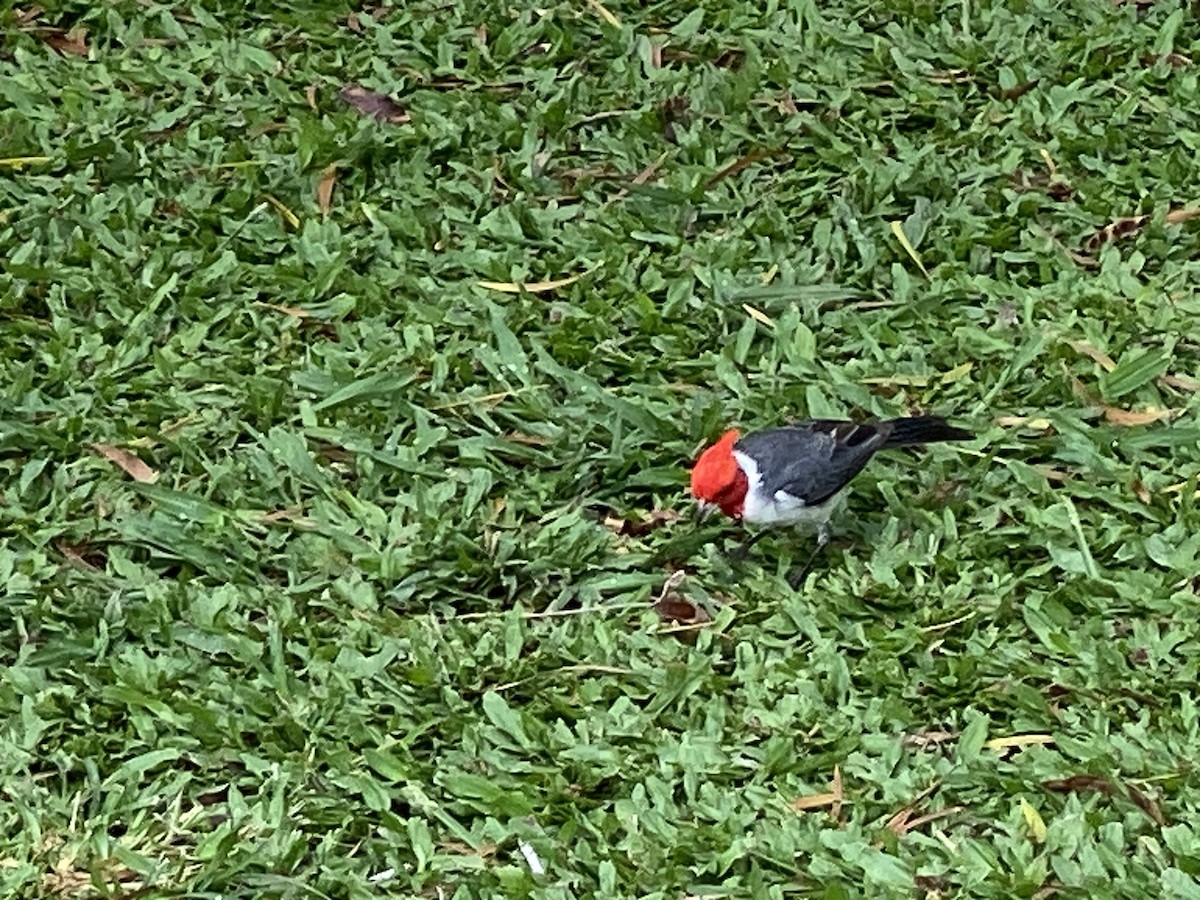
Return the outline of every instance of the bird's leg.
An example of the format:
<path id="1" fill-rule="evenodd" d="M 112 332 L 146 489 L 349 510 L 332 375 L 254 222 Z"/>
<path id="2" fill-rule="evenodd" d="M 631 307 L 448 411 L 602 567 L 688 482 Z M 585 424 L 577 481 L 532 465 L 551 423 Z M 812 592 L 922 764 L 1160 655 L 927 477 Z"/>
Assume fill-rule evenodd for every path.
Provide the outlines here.
<path id="1" fill-rule="evenodd" d="M 746 557 L 751 547 L 761 538 L 767 533 L 766 528 L 755 533 L 741 543 L 731 552 L 725 555 L 730 562 L 740 562 Z"/>
<path id="2" fill-rule="evenodd" d="M 797 590 L 810 570 L 817 557 L 832 539 L 832 529 L 827 521 L 818 527 L 816 545 L 804 564 L 792 573 L 788 579 L 788 584 L 793 590 Z"/>

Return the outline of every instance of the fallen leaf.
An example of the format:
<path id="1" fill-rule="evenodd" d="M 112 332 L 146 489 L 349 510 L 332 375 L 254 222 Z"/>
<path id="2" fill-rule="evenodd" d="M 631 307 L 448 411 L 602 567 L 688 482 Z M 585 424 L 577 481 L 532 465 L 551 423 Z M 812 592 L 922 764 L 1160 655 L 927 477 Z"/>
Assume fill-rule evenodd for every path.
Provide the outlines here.
<path id="1" fill-rule="evenodd" d="M 1000 91 L 999 95 L 1002 99 L 1011 100 L 1016 100 L 1035 88 L 1039 82 L 1037 78 Z"/>
<path id="2" fill-rule="evenodd" d="M 1154 407 L 1141 411 L 1134 411 L 1105 406 L 1103 408 L 1104 417 L 1109 423 L 1119 426 L 1132 427 L 1150 424 L 1170 417 L 1170 410 Z"/>
<path id="3" fill-rule="evenodd" d="M 282 313 L 297 319 L 306 319 L 312 315 L 309 311 L 296 307 L 260 302 L 256 302 L 255 305 L 275 310 Z"/>
<path id="4" fill-rule="evenodd" d="M 1053 736 L 1048 734 L 1018 734 L 989 740 L 983 745 L 991 749 L 1000 749 L 1017 748 L 1034 745 L 1047 745 L 1055 743 Z"/>
<path id="5" fill-rule="evenodd" d="M 1039 148 L 1039 152 L 1045 163 L 1050 177 L 1054 177 L 1057 172 L 1057 168 L 1047 148 L 1043 147 Z"/>
<path id="6" fill-rule="evenodd" d="M 331 206 L 332 196 L 337 175 L 337 169 L 336 164 L 330 164 L 323 171 L 317 186 L 316 193 L 319 211 L 324 215 L 328 215 Z"/>
<path id="7" fill-rule="evenodd" d="M 1141 480 L 1135 478 L 1131 484 L 1131 488 L 1136 497 L 1144 504 L 1150 505 L 1152 497 L 1148 489 Z"/>
<path id="8" fill-rule="evenodd" d="M 613 27 L 621 28 L 621 21 L 598 0 L 588 0 L 588 5 L 606 22 Z"/>
<path id="9" fill-rule="evenodd" d="M 89 56 L 89 49 L 86 42 L 87 30 L 81 27 L 76 27 L 64 33 L 60 32 L 49 33 L 46 38 L 46 42 L 59 53 L 66 55 L 73 55 L 85 57 Z"/>
<path id="10" fill-rule="evenodd" d="M 830 814 L 831 818 L 836 822 L 840 820 L 841 816 L 843 797 L 843 784 L 840 766 L 835 764 L 834 769 L 831 787 L 835 799 L 831 807 Z"/>
<path id="11" fill-rule="evenodd" d="M 1200 393 L 1200 380 L 1190 376 L 1175 374 L 1168 374 L 1160 377 L 1159 382 L 1164 385 L 1179 390 L 1192 393 Z"/>
<path id="12" fill-rule="evenodd" d="M 742 304 L 742 308 L 751 318 L 760 323 L 769 327 L 774 327 L 774 320 L 760 310 L 748 304 Z"/>
<path id="13" fill-rule="evenodd" d="M 547 446 L 553 443 L 552 439 L 538 435 L 533 435 L 518 431 L 511 431 L 504 435 L 504 440 L 528 446 Z"/>
<path id="14" fill-rule="evenodd" d="M 1104 777 L 1090 774 L 1079 774 L 1067 778 L 1042 781 L 1042 787 L 1051 791 L 1063 793 L 1076 793 L 1092 791 L 1112 796 L 1117 796 L 1120 792 L 1116 784 Z M 1166 824 L 1165 817 L 1156 803 L 1133 785 L 1124 785 L 1127 797 L 1161 827 Z"/>
<path id="15" fill-rule="evenodd" d="M 654 509 L 637 521 L 612 515 L 604 517 L 604 526 L 615 534 L 636 537 L 641 537 L 664 525 L 679 521 L 684 517 L 677 511 L 670 509 Z"/>
<path id="16" fill-rule="evenodd" d="M 55 546 L 69 562 L 81 569 L 93 572 L 103 571 L 107 559 L 104 554 L 85 545 L 73 545 L 61 540 L 55 542 Z M 91 562 L 88 557 L 95 559 L 96 563 Z"/>
<path id="17" fill-rule="evenodd" d="M 916 249 L 909 240 L 903 229 L 902 224 L 899 220 L 894 220 L 889 223 L 890 229 L 902 247 L 910 257 L 916 264 L 927 279 L 929 275 Z"/>
<path id="18" fill-rule="evenodd" d="M 672 509 L 653 509 L 638 522 L 630 525 L 628 533 L 634 536 L 643 536 L 664 525 L 680 521 L 683 517 L 680 513 Z"/>
<path id="19" fill-rule="evenodd" d="M 899 374 L 891 376 L 861 378 L 859 383 L 892 386 L 902 386 L 923 387 L 929 385 L 930 377 L 921 375 L 908 375 Z"/>
<path id="20" fill-rule="evenodd" d="M 652 606 L 663 620 L 670 621 L 685 625 L 698 625 L 710 622 L 711 618 L 705 610 L 675 593 L 671 593 L 658 601 Z"/>
<path id="21" fill-rule="evenodd" d="M 1140 232 L 1151 219 L 1152 215 L 1146 214 L 1116 220 L 1087 238 L 1083 244 L 1083 250 L 1090 252 L 1095 251 L 1105 244 L 1135 235 Z M 1165 217 L 1165 223 L 1169 225 L 1180 224 L 1200 216 L 1200 208 L 1170 210 Z"/>
<path id="22" fill-rule="evenodd" d="M 402 124 L 410 121 L 410 116 L 401 106 L 390 97 L 357 85 L 348 85 L 343 88 L 339 95 L 341 99 L 360 113 L 391 124 Z"/>
<path id="23" fill-rule="evenodd" d="M 1164 63 L 1173 68 L 1180 68 L 1192 65 L 1192 60 L 1188 57 L 1175 52 L 1170 52 L 1162 55 L 1150 54 L 1144 55 L 1141 59 L 1141 64 L 1148 68 L 1152 67 L 1160 62 Z"/>
<path id="24" fill-rule="evenodd" d="M 961 379 L 971 372 L 974 362 L 966 362 L 957 366 L 943 374 L 940 379 L 941 384 L 951 384 Z"/>
<path id="25" fill-rule="evenodd" d="M 1151 818 L 1158 826 L 1162 827 L 1166 825 L 1166 819 L 1157 803 L 1132 785 L 1126 785 L 1130 800 Z"/>
<path id="26" fill-rule="evenodd" d="M 113 445 L 105 443 L 92 444 L 92 449 L 97 453 L 120 468 L 137 482 L 141 483 L 152 484 L 156 482 L 159 476 L 156 471 L 134 454 Z"/>
<path id="27" fill-rule="evenodd" d="M 885 827 L 898 837 L 902 837 L 906 834 L 925 825 L 962 811 L 965 807 L 955 806 L 939 810 L 914 818 L 912 816 L 916 806 L 929 792 L 927 791 L 911 803 L 900 810 L 888 820 Z"/>
<path id="28" fill-rule="evenodd" d="M 654 161 L 641 170 L 632 180 L 633 185 L 642 185 L 649 181 L 655 174 L 667 158 L 670 153 L 664 152 Z M 606 201 L 604 208 L 625 198 L 629 193 L 628 188 L 621 188 L 610 200 Z"/>
<path id="29" fill-rule="evenodd" d="M 902 740 L 902 744 L 922 748 L 939 745 L 955 740 L 958 736 L 957 732 L 938 730 L 933 730 L 907 735 Z"/>
<path id="30" fill-rule="evenodd" d="M 349 30 L 355 33 L 362 33 L 362 25 L 358 13 L 353 11 L 348 14 L 346 21 L 346 24 Z"/>
<path id="31" fill-rule="evenodd" d="M 292 228 L 298 229 L 301 223 L 299 217 L 278 199 L 268 194 L 263 197 L 268 203 L 276 209 Z"/>
<path id="32" fill-rule="evenodd" d="M 589 270 L 579 274 L 559 279 L 536 282 L 505 282 L 479 281 L 475 284 L 479 287 L 506 293 L 545 293 L 575 283 L 593 270 Z"/>
<path id="33" fill-rule="evenodd" d="M 45 12 L 45 8 L 40 4 L 34 3 L 27 9 L 23 10 L 18 8 L 14 10 L 18 27 L 23 29 L 38 18 Z"/>
<path id="34" fill-rule="evenodd" d="M 1049 481 L 1066 482 L 1070 477 L 1068 472 L 1046 465 L 1036 465 L 1031 468 Z"/>
<path id="35" fill-rule="evenodd" d="M 797 812 L 828 807 L 830 807 L 841 800 L 833 791 L 794 798 L 791 802 L 791 808 Z"/>
<path id="36" fill-rule="evenodd" d="M 1089 774 L 1080 774 L 1061 779 L 1050 779 L 1042 782 L 1042 787 L 1050 791 L 1063 793 L 1093 791 L 1109 794 L 1115 793 L 1115 788 L 1109 780 L 1103 777 Z"/>
<path id="37" fill-rule="evenodd" d="M 739 173 L 759 161 L 781 154 L 784 151 L 772 149 L 759 149 L 746 154 L 718 171 L 705 182 L 704 190 L 709 190 L 722 181 Z"/>
<path id="38" fill-rule="evenodd" d="M 1067 342 L 1070 347 L 1076 351 L 1088 357 L 1098 364 L 1107 372 L 1111 372 L 1115 369 L 1117 364 L 1111 357 L 1088 342 L 1080 340 L 1078 341 L 1073 340 Z"/>
<path id="39" fill-rule="evenodd" d="M 19 170 L 26 166 L 35 165 L 39 165 L 51 162 L 53 158 L 48 156 L 27 156 L 23 157 L 18 157 L 0 158 L 0 167 L 11 168 Z"/>
<path id="40" fill-rule="evenodd" d="M 1030 829 L 1033 838 L 1036 843 L 1040 843 L 1044 842 L 1047 832 L 1046 826 L 1042 818 L 1036 809 L 1024 798 L 1020 798 L 1019 802 L 1022 815 Z"/>
<path id="41" fill-rule="evenodd" d="M 309 106 L 314 112 L 318 112 L 317 99 L 317 84 L 311 84 L 306 87 L 305 94 L 306 100 Z"/>
<path id="42" fill-rule="evenodd" d="M 1045 431 L 1052 428 L 1052 423 L 1047 418 L 1018 416 L 1000 416 L 995 419 L 995 424 L 1005 427 L 1024 427 L 1031 430 L 1040 431 Z"/>

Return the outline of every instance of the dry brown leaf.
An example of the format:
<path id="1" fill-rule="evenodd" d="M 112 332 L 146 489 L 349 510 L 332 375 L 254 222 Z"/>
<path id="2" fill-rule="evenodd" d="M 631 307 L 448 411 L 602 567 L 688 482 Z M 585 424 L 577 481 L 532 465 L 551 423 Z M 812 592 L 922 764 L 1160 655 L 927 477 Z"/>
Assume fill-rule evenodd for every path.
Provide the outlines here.
<path id="1" fill-rule="evenodd" d="M 317 84 L 309 84 L 305 91 L 306 100 L 309 106 L 314 112 L 318 112 L 317 99 Z"/>
<path id="2" fill-rule="evenodd" d="M 346 24 L 350 31 L 361 34 L 362 30 L 362 24 L 357 12 L 350 12 L 347 17 Z"/>
<path id="3" fill-rule="evenodd" d="M 621 21 L 598 0 L 588 0 L 588 5 L 592 7 L 603 20 L 613 27 L 621 28 Z"/>
<path id="4" fill-rule="evenodd" d="M 927 386 L 930 380 L 929 376 L 900 374 L 891 376 L 870 377 L 859 379 L 861 383 L 888 386 L 900 386 L 923 387 Z"/>
<path id="5" fill-rule="evenodd" d="M 911 817 L 914 810 L 911 806 L 903 809 L 890 819 L 885 826 L 898 837 L 902 837 L 909 832 L 931 823 L 955 814 L 962 811 L 965 807 L 955 806 L 935 811 L 913 819 Z"/>
<path id="6" fill-rule="evenodd" d="M 1045 465 L 1036 465 L 1031 468 L 1049 481 L 1065 482 L 1071 477 L 1069 473 L 1053 467 Z"/>
<path id="7" fill-rule="evenodd" d="M 1149 490 L 1141 480 L 1135 478 L 1131 485 L 1131 489 L 1140 502 L 1147 505 L 1151 504 L 1152 496 Z"/>
<path id="8" fill-rule="evenodd" d="M 1002 99 L 1011 100 L 1016 100 L 1035 88 L 1039 82 L 1036 78 L 1035 80 L 1028 81 L 1000 91 L 999 95 Z"/>
<path id="9" fill-rule="evenodd" d="M 553 443 L 552 439 L 538 435 L 533 435 L 518 431 L 511 431 L 504 435 L 505 440 L 528 446 L 547 446 Z"/>
<path id="10" fill-rule="evenodd" d="M 402 124 L 410 121 L 410 116 L 398 103 L 388 96 L 357 85 L 347 85 L 339 93 L 341 99 L 360 113 L 391 124 Z"/>
<path id="11" fill-rule="evenodd" d="M 1043 780 L 1042 785 L 1046 790 L 1064 793 L 1090 791 L 1097 791 L 1102 793 L 1111 794 L 1115 792 L 1113 784 L 1107 779 L 1103 777 L 1089 774 L 1081 774 L 1062 779 Z"/>
<path id="12" fill-rule="evenodd" d="M 643 536 L 664 525 L 679 521 L 684 517 L 678 512 L 671 509 L 653 509 L 637 523 L 631 523 L 627 532 L 633 536 Z"/>
<path id="13" fill-rule="evenodd" d="M 933 746 L 955 740 L 958 736 L 957 732 L 938 730 L 933 730 L 904 736 L 901 744 L 922 748 Z"/>
<path id="14" fill-rule="evenodd" d="M 277 311 L 297 319 L 305 319 L 311 317 L 312 314 L 308 311 L 297 307 L 260 302 L 256 302 L 256 305 Z"/>
<path id="15" fill-rule="evenodd" d="M 843 784 L 840 766 L 835 764 L 831 787 L 831 791 L 836 798 L 831 806 L 830 815 L 834 821 L 839 821 L 841 816 L 843 797 Z"/>
<path id="16" fill-rule="evenodd" d="M 106 560 L 104 554 L 85 545 L 73 545 L 61 540 L 55 542 L 55 546 L 69 562 L 82 569 L 93 572 L 103 571 Z M 97 560 L 96 564 L 89 560 L 89 556 Z"/>
<path id="17" fill-rule="evenodd" d="M 972 371 L 974 362 L 965 362 L 944 373 L 940 378 L 941 385 L 950 384 L 962 379 Z"/>
<path id="18" fill-rule="evenodd" d="M 323 171 L 317 186 L 316 193 L 318 207 L 322 215 L 328 215 L 331 206 L 333 191 L 337 176 L 337 169 L 336 164 L 330 164 Z"/>
<path id="19" fill-rule="evenodd" d="M 1150 68 L 1160 62 L 1162 62 L 1173 68 L 1180 68 L 1192 65 L 1192 60 L 1188 57 L 1175 52 L 1170 52 L 1162 55 L 1150 54 L 1144 55 L 1141 59 L 1141 64 L 1145 67 Z"/>
<path id="20" fill-rule="evenodd" d="M 641 170 L 632 180 L 633 185 L 642 185 L 648 182 L 657 172 L 670 153 L 664 152 L 654 161 Z M 623 188 L 605 203 L 605 208 L 612 204 L 625 198 L 629 193 L 628 188 Z M 608 173 L 598 171 L 590 172 L 586 170 L 569 170 L 573 177 L 577 177 L 572 173 L 592 174 L 604 175 Z"/>
<path id="21" fill-rule="evenodd" d="M 775 324 L 772 318 L 760 310 L 748 304 L 742 304 L 742 308 L 751 318 L 760 323 L 769 327 L 774 327 Z"/>
<path id="22" fill-rule="evenodd" d="M 135 455 L 123 449 L 107 443 L 92 444 L 92 449 L 101 456 L 119 467 L 137 482 L 151 484 L 155 483 L 159 476 L 157 472 Z"/>
<path id="23" fill-rule="evenodd" d="M 24 28 L 38 18 L 45 12 L 45 8 L 40 4 L 34 3 L 29 8 L 23 10 L 18 8 L 14 10 L 17 24 L 19 28 Z"/>
<path id="24" fill-rule="evenodd" d="M 988 741 L 983 745 L 991 749 L 1001 749 L 1018 748 L 1035 745 L 1049 745 L 1054 743 L 1053 736 L 1048 734 L 1020 734 L 996 738 Z"/>
<path id="25" fill-rule="evenodd" d="M 684 517 L 678 512 L 671 509 L 654 509 L 637 521 L 610 515 L 605 517 L 604 526 L 615 534 L 637 537 L 643 536 L 664 525 L 679 521 Z"/>
<path id="26" fill-rule="evenodd" d="M 1191 393 L 1200 393 L 1200 380 L 1187 375 L 1173 374 L 1169 374 L 1163 376 L 1158 379 L 1161 384 L 1179 390 Z"/>
<path id="27" fill-rule="evenodd" d="M 294 506 L 288 508 L 278 509 L 270 512 L 262 513 L 259 517 L 260 521 L 266 523 L 272 523 L 284 521 L 300 521 L 304 519 L 304 511 L 302 506 Z"/>
<path id="28" fill-rule="evenodd" d="M 686 578 L 686 572 L 682 570 L 674 570 L 668 575 L 657 598 L 652 602 L 652 607 L 663 620 L 679 623 L 679 627 L 667 630 L 667 633 L 675 634 L 685 641 L 695 641 L 695 630 L 704 627 L 712 620 L 707 611 L 685 599 L 677 591 Z"/>
<path id="29" fill-rule="evenodd" d="M 1084 250 L 1090 252 L 1097 250 L 1105 244 L 1138 234 L 1153 217 L 1147 214 L 1115 220 L 1086 239 L 1083 245 Z M 1170 210 L 1165 217 L 1165 223 L 1170 225 L 1183 223 L 1200 216 L 1200 208 Z"/>
<path id="30" fill-rule="evenodd" d="M 1111 424 L 1124 427 L 1133 427 L 1145 425 L 1169 418 L 1171 413 L 1166 409 L 1154 407 L 1141 411 L 1124 410 L 1119 408 L 1103 406 L 1104 418 Z"/>
<path id="31" fill-rule="evenodd" d="M 791 801 L 791 805 L 792 809 L 798 812 L 829 807 L 840 801 L 839 796 L 832 792 L 825 792 L 796 798 Z"/>
<path id="32" fill-rule="evenodd" d="M 1000 416 L 995 419 L 995 424 L 1005 427 L 1022 427 L 1037 431 L 1045 431 L 1052 428 L 1052 424 L 1047 418 L 1018 416 Z"/>
<path id="33" fill-rule="evenodd" d="M 559 279 L 536 282 L 506 282 L 478 281 L 476 286 L 505 293 L 542 293 L 551 291 L 577 282 L 591 271 Z"/>
<path id="34" fill-rule="evenodd" d="M 653 608 L 663 620 L 675 622 L 686 625 L 696 625 L 710 622 L 711 618 L 705 610 L 679 595 L 670 591 L 666 596 L 656 601 Z"/>
<path id="35" fill-rule="evenodd" d="M 1070 347 L 1076 351 L 1088 357 L 1098 364 L 1107 372 L 1112 372 L 1116 367 L 1116 363 L 1110 356 L 1086 341 L 1077 341 L 1073 340 L 1067 342 Z"/>
<path id="36" fill-rule="evenodd" d="M 1162 827 L 1166 825 L 1166 819 L 1157 803 L 1131 784 L 1127 784 L 1126 788 L 1130 800 L 1151 818 L 1158 826 Z"/>
<path id="37" fill-rule="evenodd" d="M 275 208 L 289 225 L 294 229 L 298 229 L 301 224 L 299 217 L 279 199 L 269 194 L 265 194 L 264 198 L 271 206 Z"/>
<path id="38" fill-rule="evenodd" d="M 782 150 L 768 149 L 759 149 L 746 154 L 718 171 L 705 182 L 704 190 L 709 190 L 721 181 L 734 176 L 758 162 L 782 154 Z"/>
<path id="39" fill-rule="evenodd" d="M 81 27 L 76 27 L 66 32 L 54 32 L 47 35 L 46 42 L 57 51 L 64 55 L 73 55 L 85 57 L 89 56 L 89 49 L 86 42 L 87 30 Z"/>

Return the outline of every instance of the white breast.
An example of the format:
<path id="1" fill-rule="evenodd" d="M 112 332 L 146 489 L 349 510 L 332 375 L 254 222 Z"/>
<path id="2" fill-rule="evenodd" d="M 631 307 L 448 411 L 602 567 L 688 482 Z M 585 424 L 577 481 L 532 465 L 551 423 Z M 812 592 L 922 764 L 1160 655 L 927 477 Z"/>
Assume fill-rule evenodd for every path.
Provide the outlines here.
<path id="1" fill-rule="evenodd" d="M 837 494 L 821 505 L 808 506 L 802 499 L 783 491 L 768 494 L 762 490 L 759 468 L 754 459 L 735 449 L 732 454 L 747 477 L 748 487 L 743 510 L 743 520 L 751 524 L 774 525 L 793 524 L 816 528 L 829 520 L 842 495 Z"/>

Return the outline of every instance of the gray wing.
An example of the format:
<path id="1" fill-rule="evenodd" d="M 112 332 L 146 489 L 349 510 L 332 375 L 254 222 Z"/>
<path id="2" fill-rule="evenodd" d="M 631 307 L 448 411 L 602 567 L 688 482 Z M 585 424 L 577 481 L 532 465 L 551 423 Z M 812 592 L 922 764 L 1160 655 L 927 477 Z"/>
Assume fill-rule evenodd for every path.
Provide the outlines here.
<path id="1" fill-rule="evenodd" d="M 860 472 L 877 450 L 884 446 L 892 430 L 891 423 L 860 424 L 847 421 L 810 420 L 796 425 L 765 430 L 744 436 L 734 444 L 734 449 L 746 453 L 759 463 L 763 489 L 770 496 L 781 490 L 803 500 L 807 506 L 819 505 L 834 496 Z"/>

